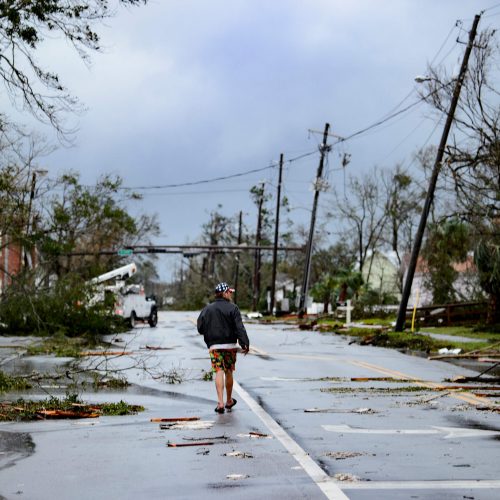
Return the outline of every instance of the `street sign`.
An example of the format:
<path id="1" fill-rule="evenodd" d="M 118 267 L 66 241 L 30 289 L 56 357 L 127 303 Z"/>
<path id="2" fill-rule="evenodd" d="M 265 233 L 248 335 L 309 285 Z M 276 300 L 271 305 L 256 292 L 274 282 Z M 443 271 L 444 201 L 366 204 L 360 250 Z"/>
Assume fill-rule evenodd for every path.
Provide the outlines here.
<path id="1" fill-rule="evenodd" d="M 120 256 L 128 256 L 133 254 L 133 249 L 119 249 L 117 253 Z"/>

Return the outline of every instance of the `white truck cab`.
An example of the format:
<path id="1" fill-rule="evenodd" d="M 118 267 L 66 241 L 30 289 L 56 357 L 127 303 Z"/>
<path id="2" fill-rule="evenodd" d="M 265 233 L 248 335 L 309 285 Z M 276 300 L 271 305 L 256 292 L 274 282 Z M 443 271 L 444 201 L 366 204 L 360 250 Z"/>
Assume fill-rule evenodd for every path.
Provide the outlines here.
<path id="1" fill-rule="evenodd" d="M 146 297 L 143 286 L 134 284 L 126 286 L 125 281 L 138 271 L 135 263 L 131 263 L 91 279 L 91 283 L 98 285 L 107 281 L 114 279 L 115 283 L 112 285 L 107 285 L 103 287 L 103 294 L 112 293 L 115 298 L 115 314 L 122 317 L 127 320 L 132 328 L 135 326 L 138 321 L 147 322 L 152 327 L 156 327 L 158 320 L 158 312 L 156 302 L 152 297 Z"/>

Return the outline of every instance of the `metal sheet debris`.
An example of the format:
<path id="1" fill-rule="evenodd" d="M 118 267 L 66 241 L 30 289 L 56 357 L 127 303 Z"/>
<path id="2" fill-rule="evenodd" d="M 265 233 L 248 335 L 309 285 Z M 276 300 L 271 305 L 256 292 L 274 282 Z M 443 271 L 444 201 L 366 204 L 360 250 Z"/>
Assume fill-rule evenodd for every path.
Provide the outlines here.
<path id="1" fill-rule="evenodd" d="M 327 409 L 313 408 L 308 409 L 304 409 L 304 412 L 309 413 L 345 413 L 366 414 L 375 414 L 379 412 L 370 408 L 345 409 Z"/>
<path id="2" fill-rule="evenodd" d="M 237 480 L 249 478 L 249 476 L 245 474 L 230 474 L 225 477 L 228 479 L 233 480 Z"/>
<path id="3" fill-rule="evenodd" d="M 224 456 L 240 458 L 253 458 L 253 455 L 249 453 L 238 451 L 231 451 L 233 452 L 228 452 L 223 455 Z"/>
<path id="4" fill-rule="evenodd" d="M 209 429 L 214 425 L 214 421 L 203 421 L 199 420 L 197 421 L 181 421 L 168 423 L 160 424 L 160 429 L 165 430 L 194 430 Z"/>

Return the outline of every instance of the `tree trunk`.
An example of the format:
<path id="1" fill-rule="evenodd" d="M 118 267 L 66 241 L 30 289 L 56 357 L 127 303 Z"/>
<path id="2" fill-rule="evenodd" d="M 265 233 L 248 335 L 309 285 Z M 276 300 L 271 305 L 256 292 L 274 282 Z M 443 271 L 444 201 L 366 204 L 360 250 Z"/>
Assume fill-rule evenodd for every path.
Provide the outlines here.
<path id="1" fill-rule="evenodd" d="M 500 302 L 497 294 L 491 293 L 489 299 L 487 313 L 487 324 L 491 325 L 496 324 L 500 322 Z"/>

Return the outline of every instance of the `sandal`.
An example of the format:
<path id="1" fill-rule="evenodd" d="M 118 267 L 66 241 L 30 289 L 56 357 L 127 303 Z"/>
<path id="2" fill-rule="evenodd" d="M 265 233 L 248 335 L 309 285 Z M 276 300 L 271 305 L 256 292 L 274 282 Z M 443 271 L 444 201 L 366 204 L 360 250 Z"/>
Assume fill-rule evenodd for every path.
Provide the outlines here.
<path id="1" fill-rule="evenodd" d="M 221 407 L 217 406 L 214 411 L 217 413 L 222 414 L 225 412 L 225 408 L 223 407 Z"/>
<path id="2" fill-rule="evenodd" d="M 232 402 L 231 404 L 227 404 L 226 403 L 225 408 L 229 411 L 236 405 L 237 401 L 236 399 L 232 398 Z"/>

